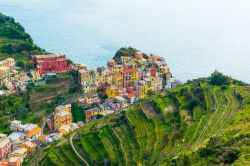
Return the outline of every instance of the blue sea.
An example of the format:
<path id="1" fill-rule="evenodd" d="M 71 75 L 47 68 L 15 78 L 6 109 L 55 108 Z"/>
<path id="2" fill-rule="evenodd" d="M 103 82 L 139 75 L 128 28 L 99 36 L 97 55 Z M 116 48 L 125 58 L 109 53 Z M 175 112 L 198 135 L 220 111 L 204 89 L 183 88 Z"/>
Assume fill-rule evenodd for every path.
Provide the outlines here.
<path id="1" fill-rule="evenodd" d="M 157 54 L 164 57 L 169 65 L 174 76 L 183 81 L 191 79 L 210 75 L 214 70 L 218 70 L 228 75 L 250 83 L 250 0 L 0 0 L 0 12 L 13 17 L 24 26 L 26 30 L 32 37 L 39 46 L 51 52 L 62 52 L 75 62 L 85 64 L 93 68 L 106 65 L 106 61 L 112 58 L 115 53 L 120 47 L 127 46 L 131 46 L 139 49 L 143 52 Z"/>

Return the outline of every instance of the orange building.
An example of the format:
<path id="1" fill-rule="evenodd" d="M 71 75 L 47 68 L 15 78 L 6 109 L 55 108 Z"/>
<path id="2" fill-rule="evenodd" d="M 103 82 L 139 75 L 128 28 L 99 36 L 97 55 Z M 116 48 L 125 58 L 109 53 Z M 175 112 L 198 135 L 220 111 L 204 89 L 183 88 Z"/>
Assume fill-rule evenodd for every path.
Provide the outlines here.
<path id="1" fill-rule="evenodd" d="M 42 129 L 40 127 L 36 127 L 31 130 L 27 132 L 26 136 L 27 138 L 26 139 L 28 140 L 32 140 L 40 138 L 38 137 L 42 135 Z"/>

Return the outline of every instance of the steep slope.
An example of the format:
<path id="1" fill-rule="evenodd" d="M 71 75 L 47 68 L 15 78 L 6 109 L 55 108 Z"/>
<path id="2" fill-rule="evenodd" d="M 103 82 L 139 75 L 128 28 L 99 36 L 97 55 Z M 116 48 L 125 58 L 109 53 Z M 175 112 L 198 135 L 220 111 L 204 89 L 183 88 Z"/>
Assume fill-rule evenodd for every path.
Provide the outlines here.
<path id="1" fill-rule="evenodd" d="M 33 62 L 29 56 L 32 54 L 37 54 L 44 53 L 46 52 L 34 44 L 32 39 L 29 34 L 26 33 L 25 30 L 19 23 L 15 22 L 14 18 L 7 16 L 4 15 L 0 13 L 0 60 L 4 59 L 8 57 L 12 57 L 16 59 L 17 61 L 17 65 L 27 70 L 33 68 L 34 64 Z"/>
<path id="2" fill-rule="evenodd" d="M 191 82 L 167 92 L 156 94 L 136 104 L 130 109 L 88 124 L 74 135 L 72 146 L 76 148 L 77 152 L 87 161 L 89 165 L 103 165 L 104 163 L 112 165 L 188 165 L 192 164 L 201 165 L 208 165 L 227 164 L 244 165 L 250 161 L 249 156 L 249 129 L 250 87 L 238 85 L 234 83 L 222 86 L 216 86 L 210 85 L 206 79 L 202 79 Z M 70 160 L 58 154 L 57 156 L 53 155 L 57 151 L 71 145 L 66 141 L 62 143 L 56 144 L 49 148 L 40 159 L 40 165 L 71 165 Z M 81 161 L 73 152 L 74 165 Z"/>
<path id="3" fill-rule="evenodd" d="M 44 86 L 37 86 L 37 87 L 30 85 L 28 87 L 28 92 L 24 94 L 15 94 L 7 97 L 5 96 L 0 96 L 0 133 L 10 134 L 9 127 L 10 123 L 14 118 L 18 118 L 24 122 L 32 122 L 41 125 L 47 114 L 51 112 L 55 107 L 64 102 L 73 98 L 77 98 L 78 94 L 75 90 L 77 85 L 76 81 L 76 77 L 71 73 L 64 73 L 56 75 L 58 77 L 47 79 L 47 84 Z M 30 35 L 26 33 L 24 28 L 18 23 L 12 17 L 6 16 L 0 13 L 0 60 L 2 60 L 11 57 L 16 60 L 16 64 L 20 69 L 28 72 L 32 69 L 34 69 L 34 63 L 30 56 L 30 55 L 35 54 L 46 54 L 47 52 L 35 45 Z M 0 90 L 5 88 L 0 86 Z"/>

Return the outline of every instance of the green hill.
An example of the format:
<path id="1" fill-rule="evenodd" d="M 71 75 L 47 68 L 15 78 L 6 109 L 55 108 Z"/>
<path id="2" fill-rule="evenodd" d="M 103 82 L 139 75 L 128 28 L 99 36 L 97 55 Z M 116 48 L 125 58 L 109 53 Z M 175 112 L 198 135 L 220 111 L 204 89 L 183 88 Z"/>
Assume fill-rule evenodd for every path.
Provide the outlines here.
<path id="1" fill-rule="evenodd" d="M 234 80 L 227 81 L 230 79 L 226 77 L 220 77 L 220 73 L 215 73 L 211 78 L 207 78 L 191 81 L 177 88 L 150 96 L 150 97 L 137 103 L 130 109 L 102 119 L 89 123 L 80 130 L 68 136 L 61 141 L 54 144 L 40 155 L 39 160 L 40 165 L 81 165 L 83 159 L 90 165 L 102 165 L 106 164 L 115 165 L 213 165 L 228 165 L 232 164 L 237 165 L 250 165 L 250 148 L 249 144 L 250 136 L 250 87 Z M 77 155 L 73 148 L 74 147 L 77 152 L 80 156 Z M 72 144 L 70 144 L 70 138 L 72 138 Z M 211 85 L 217 83 L 221 85 Z"/>
<path id="2" fill-rule="evenodd" d="M 27 70 L 33 68 L 34 64 L 30 57 L 31 54 L 35 54 L 46 53 L 45 51 L 34 44 L 32 39 L 29 34 L 26 33 L 25 30 L 19 23 L 15 22 L 14 18 L 7 16 L 4 15 L 0 13 L 0 60 L 4 59 L 8 57 L 12 57 L 17 60 L 17 64 Z"/>
<path id="3" fill-rule="evenodd" d="M 43 86 L 38 86 L 28 85 L 28 92 L 24 94 L 15 94 L 7 97 L 3 96 L 0 96 L 0 133 L 10 134 L 9 127 L 10 123 L 14 118 L 22 120 L 24 122 L 29 122 L 36 123 L 40 125 L 42 124 L 46 116 L 57 106 L 62 103 L 67 102 L 73 98 L 77 98 L 80 94 L 80 92 L 76 92 L 77 83 L 76 82 L 76 76 L 71 73 L 63 73 L 58 75 L 54 78 L 47 78 L 47 84 Z M 30 55 L 35 54 L 46 54 L 47 52 L 35 45 L 30 35 L 26 33 L 24 28 L 18 23 L 12 17 L 6 16 L 0 13 L 0 60 L 2 60 L 11 57 L 17 61 L 16 65 L 20 67 L 20 70 L 23 70 L 29 72 L 30 69 L 34 69 L 34 63 L 30 56 Z M 1 90 L 4 87 L 0 87 Z"/>

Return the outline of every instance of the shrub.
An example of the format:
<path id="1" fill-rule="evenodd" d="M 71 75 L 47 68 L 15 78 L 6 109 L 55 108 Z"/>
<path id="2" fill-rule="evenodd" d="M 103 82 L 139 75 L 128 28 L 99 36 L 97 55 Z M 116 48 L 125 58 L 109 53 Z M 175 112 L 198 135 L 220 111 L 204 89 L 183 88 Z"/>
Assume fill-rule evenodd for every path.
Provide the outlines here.
<path id="1" fill-rule="evenodd" d="M 215 71 L 215 72 L 211 74 L 210 83 L 212 85 L 219 85 L 217 86 L 225 85 L 229 85 L 230 81 L 229 77 L 224 75 L 221 73 L 217 71 Z"/>

